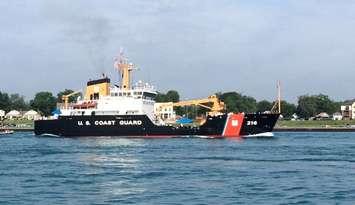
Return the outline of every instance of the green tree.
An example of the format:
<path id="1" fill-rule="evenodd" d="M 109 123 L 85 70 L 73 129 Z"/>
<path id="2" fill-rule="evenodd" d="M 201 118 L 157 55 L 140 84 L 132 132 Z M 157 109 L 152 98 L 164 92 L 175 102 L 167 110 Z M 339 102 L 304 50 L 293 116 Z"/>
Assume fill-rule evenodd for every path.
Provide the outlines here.
<path id="1" fill-rule="evenodd" d="M 178 102 L 180 99 L 179 93 L 177 91 L 173 90 L 169 90 L 166 94 L 164 93 L 158 93 L 155 100 L 157 101 L 155 102 Z"/>
<path id="2" fill-rule="evenodd" d="M 0 92 L 0 109 L 5 111 L 8 112 L 9 112 L 11 108 L 10 106 L 11 104 L 10 99 L 8 94 L 4 92 L 5 93 Z"/>
<path id="3" fill-rule="evenodd" d="M 317 100 L 315 96 L 303 95 L 304 96 L 299 96 L 298 101 L 297 112 L 298 116 L 302 117 L 307 119 L 316 115 L 317 113 Z"/>
<path id="4" fill-rule="evenodd" d="M 249 113 L 256 112 L 257 110 L 257 102 L 253 97 L 247 96 L 242 95 L 236 92 L 228 92 L 224 93 L 217 93 L 218 96 L 220 100 L 222 100 L 226 105 L 227 112 L 245 112 Z"/>
<path id="5" fill-rule="evenodd" d="M 332 101 L 327 95 L 320 94 L 318 95 L 307 95 L 299 96 L 298 100 L 297 113 L 300 117 L 307 118 L 313 117 L 322 112 L 325 112 L 329 114 L 333 114 L 335 112 L 339 110 L 339 103 L 337 102 Z"/>
<path id="6" fill-rule="evenodd" d="M 57 96 L 57 102 L 59 103 L 63 103 L 62 97 L 63 95 L 67 95 L 73 93 L 74 91 L 70 89 L 65 89 L 65 90 L 58 93 Z M 68 101 L 69 103 L 74 102 L 76 101 L 79 96 L 81 96 L 81 93 L 78 93 L 74 95 L 69 97 L 69 101 Z"/>
<path id="7" fill-rule="evenodd" d="M 164 93 L 159 93 L 159 91 L 155 99 L 156 102 L 167 102 L 166 99 L 166 97 Z"/>
<path id="8" fill-rule="evenodd" d="M 320 113 L 321 112 L 327 112 L 328 114 L 332 114 L 338 110 L 339 108 L 337 106 L 338 104 L 330 99 L 329 96 L 321 94 L 315 97 L 317 97 L 317 106 L 318 110 L 316 110 Z"/>
<path id="9" fill-rule="evenodd" d="M 9 99 L 10 103 L 10 109 L 13 110 L 13 109 L 18 110 L 28 110 L 30 106 L 25 102 L 24 97 L 19 95 L 20 94 L 11 94 Z"/>
<path id="10" fill-rule="evenodd" d="M 173 90 L 169 90 L 166 94 L 165 97 L 168 102 L 178 102 L 180 99 L 179 93 L 177 91 Z"/>
<path id="11" fill-rule="evenodd" d="M 263 100 L 257 103 L 257 112 L 261 112 L 270 111 L 273 105 L 272 102 L 270 102 L 266 100 Z"/>
<path id="12" fill-rule="evenodd" d="M 296 105 L 292 104 L 293 103 L 289 103 L 286 101 L 281 101 L 281 113 L 283 116 L 283 117 L 287 118 L 291 118 L 294 113 L 296 113 L 297 109 Z"/>
<path id="13" fill-rule="evenodd" d="M 56 108 L 56 104 L 57 100 L 53 95 L 51 92 L 40 92 L 36 94 L 34 99 L 30 102 L 31 107 L 46 116 L 49 116 L 54 109 Z"/>

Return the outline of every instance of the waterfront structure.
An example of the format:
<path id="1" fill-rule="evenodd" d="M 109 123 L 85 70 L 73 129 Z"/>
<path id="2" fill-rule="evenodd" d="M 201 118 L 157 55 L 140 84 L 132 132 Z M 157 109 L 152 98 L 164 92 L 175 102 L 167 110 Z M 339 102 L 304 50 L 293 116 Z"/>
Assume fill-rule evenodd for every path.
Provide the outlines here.
<path id="1" fill-rule="evenodd" d="M 41 117 L 38 112 L 37 112 L 33 110 L 30 110 L 26 112 L 25 113 L 22 117 L 29 120 L 37 120 L 41 118 Z"/>
<path id="2" fill-rule="evenodd" d="M 325 112 L 322 112 L 318 114 L 318 116 L 317 114 L 315 118 L 318 119 L 329 119 L 330 116 L 328 116 L 330 115 Z"/>
<path id="3" fill-rule="evenodd" d="M 21 113 L 19 111 L 15 110 L 12 110 L 6 114 L 5 117 L 9 119 L 21 118 L 19 117 L 21 117 Z"/>
<path id="4" fill-rule="evenodd" d="M 293 113 L 291 119 L 293 121 L 300 119 L 299 118 L 299 116 L 295 113 Z"/>
<path id="5" fill-rule="evenodd" d="M 341 106 L 341 110 L 342 118 L 345 119 L 355 119 L 355 102 L 354 102 L 344 105 Z"/>
<path id="6" fill-rule="evenodd" d="M 176 114 L 173 108 L 173 102 L 164 102 L 160 103 L 155 103 L 154 106 L 155 115 L 157 116 L 164 121 L 171 121 L 171 122 L 176 120 Z"/>
<path id="7" fill-rule="evenodd" d="M 3 110 L 0 110 L 0 120 L 3 120 L 5 117 L 5 113 L 7 113 Z"/>
<path id="8" fill-rule="evenodd" d="M 333 114 L 332 119 L 335 120 L 342 120 L 343 118 L 342 114 L 339 112 L 337 112 Z"/>

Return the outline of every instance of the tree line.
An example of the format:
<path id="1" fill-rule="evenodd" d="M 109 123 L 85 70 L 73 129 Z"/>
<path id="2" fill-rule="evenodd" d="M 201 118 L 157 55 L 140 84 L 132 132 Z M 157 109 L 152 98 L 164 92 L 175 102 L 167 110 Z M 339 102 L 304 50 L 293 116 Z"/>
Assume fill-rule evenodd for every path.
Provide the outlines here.
<path id="1" fill-rule="evenodd" d="M 26 101 L 24 97 L 18 94 L 9 94 L 5 92 L 0 92 L 0 110 L 3 110 L 7 112 L 11 110 L 15 110 L 24 111 L 32 109 L 38 111 L 41 115 L 48 116 L 56 109 L 57 103 L 62 103 L 62 96 L 72 93 L 74 91 L 69 89 L 64 89 L 66 90 L 59 92 L 55 97 L 52 92 L 44 91 L 36 93 L 33 99 Z M 74 95 L 69 98 L 69 102 L 75 101 L 78 95 Z"/>
<path id="2" fill-rule="evenodd" d="M 16 94 L 10 94 L 0 91 L 0 109 L 8 112 L 11 110 L 21 110 L 23 111 L 31 109 L 38 111 L 41 115 L 49 116 L 53 110 L 55 110 L 57 103 L 62 103 L 62 96 L 74 92 L 70 89 L 66 89 L 54 95 L 52 92 L 44 91 L 36 93 L 33 99 L 26 101 L 23 96 Z M 330 114 L 340 111 L 340 107 L 343 102 L 339 102 L 331 100 L 328 95 L 321 94 L 317 95 L 303 95 L 298 97 L 297 105 L 283 100 L 281 104 L 282 115 L 286 118 L 291 118 L 295 112 L 299 117 L 307 119 L 323 112 Z M 225 103 L 227 112 L 243 112 L 250 113 L 270 111 L 275 102 L 264 100 L 258 101 L 254 98 L 237 92 L 220 92 L 215 94 Z M 185 114 L 190 117 L 195 117 L 207 112 L 207 108 L 192 106 L 187 107 L 176 108 L 177 114 L 181 115 Z M 170 90 L 165 93 L 158 93 L 156 100 L 158 102 L 176 102 L 180 101 L 180 96 L 178 92 L 174 90 Z M 74 102 L 80 94 L 69 97 L 69 102 Z"/>
<path id="3" fill-rule="evenodd" d="M 292 118 L 293 114 L 297 114 L 298 117 L 306 119 L 313 117 L 322 112 L 325 112 L 331 115 L 336 112 L 340 111 L 340 107 L 344 102 L 339 102 L 331 100 L 329 96 L 322 94 L 316 95 L 303 95 L 298 97 L 297 105 L 283 100 L 281 102 L 281 113 L 283 117 L 287 119 Z M 227 112 L 239 112 L 254 113 L 261 112 L 270 111 L 275 103 L 275 101 L 271 101 L 265 100 L 258 101 L 254 98 L 237 92 L 220 92 L 215 94 L 225 103 Z M 176 102 L 180 100 L 179 93 L 173 90 L 171 90 L 166 93 L 159 93 L 157 98 L 157 102 L 170 102 L 168 101 Z M 184 110 L 186 115 L 193 117 L 206 112 L 206 108 L 190 106 L 192 107 L 184 109 L 179 108 L 176 110 L 178 114 L 182 114 Z"/>

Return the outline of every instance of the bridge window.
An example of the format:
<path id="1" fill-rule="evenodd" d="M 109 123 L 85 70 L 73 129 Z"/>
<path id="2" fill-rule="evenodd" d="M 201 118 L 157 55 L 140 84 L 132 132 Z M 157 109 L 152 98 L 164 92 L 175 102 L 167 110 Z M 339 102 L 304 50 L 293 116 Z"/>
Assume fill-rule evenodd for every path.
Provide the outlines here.
<path id="1" fill-rule="evenodd" d="M 155 93 L 143 92 L 143 99 L 152 100 L 154 100 L 156 96 L 156 94 Z"/>

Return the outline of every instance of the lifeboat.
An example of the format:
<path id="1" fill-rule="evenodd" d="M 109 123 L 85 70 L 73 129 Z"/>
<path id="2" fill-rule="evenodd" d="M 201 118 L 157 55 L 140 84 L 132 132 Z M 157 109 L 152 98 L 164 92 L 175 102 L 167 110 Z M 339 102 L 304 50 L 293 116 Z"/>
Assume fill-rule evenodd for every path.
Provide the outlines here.
<path id="1" fill-rule="evenodd" d="M 97 104 L 96 102 L 92 101 L 87 101 L 89 102 L 84 102 L 80 104 L 77 104 L 73 105 L 73 108 L 76 109 L 89 109 L 96 108 Z"/>

